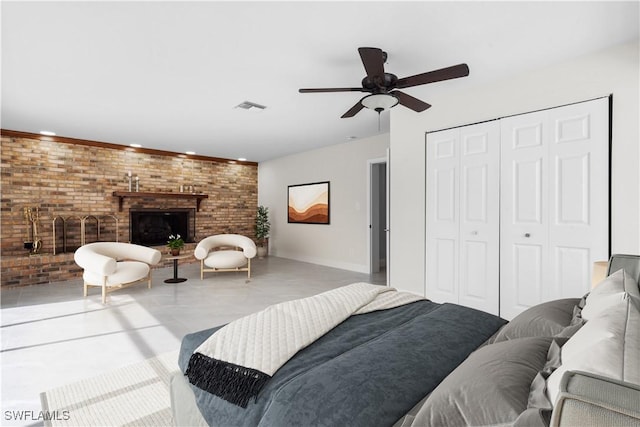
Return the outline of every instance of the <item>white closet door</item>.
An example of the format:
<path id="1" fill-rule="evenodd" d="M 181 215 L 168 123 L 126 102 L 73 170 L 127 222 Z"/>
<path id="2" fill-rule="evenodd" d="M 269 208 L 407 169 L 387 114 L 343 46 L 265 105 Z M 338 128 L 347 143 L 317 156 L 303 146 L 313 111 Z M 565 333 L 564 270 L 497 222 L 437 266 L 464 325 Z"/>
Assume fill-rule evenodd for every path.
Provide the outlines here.
<path id="1" fill-rule="evenodd" d="M 608 260 L 608 156 L 609 152 L 608 123 L 609 106 L 607 98 L 549 110 L 549 122 L 552 127 L 549 148 L 550 177 L 552 185 L 549 196 L 549 264 L 552 286 L 544 287 L 543 300 L 581 296 L 590 290 L 593 261 Z"/>
<path id="2" fill-rule="evenodd" d="M 502 119 L 501 124 L 502 152 L 501 157 L 501 274 L 500 315 L 509 320 L 530 306 L 553 299 L 580 296 L 589 290 L 592 262 L 608 258 L 608 99 L 593 101 Z"/>
<path id="3" fill-rule="evenodd" d="M 452 129 L 428 134 L 426 148 L 426 198 L 427 202 L 426 211 L 426 287 L 425 296 L 436 302 L 447 302 L 458 303 L 459 237 L 459 129 Z"/>
<path id="4" fill-rule="evenodd" d="M 459 290 L 459 304 L 471 307 L 497 315 L 499 310 L 499 191 L 500 130 L 498 121 L 493 121 L 460 128 L 460 226 L 459 237 L 460 255 Z"/>
<path id="5" fill-rule="evenodd" d="M 432 133 L 427 135 L 427 249 L 426 296 L 437 302 L 452 302 L 498 314 L 499 304 L 499 124 L 495 121 Z"/>
<path id="6" fill-rule="evenodd" d="M 500 315 L 508 320 L 542 299 L 542 288 L 548 281 L 548 270 L 546 261 L 547 233 L 545 229 L 547 222 L 547 209 L 548 168 L 546 150 L 546 142 L 548 138 L 547 112 L 543 111 L 501 119 L 501 244 L 500 267 L 501 272 Z"/>

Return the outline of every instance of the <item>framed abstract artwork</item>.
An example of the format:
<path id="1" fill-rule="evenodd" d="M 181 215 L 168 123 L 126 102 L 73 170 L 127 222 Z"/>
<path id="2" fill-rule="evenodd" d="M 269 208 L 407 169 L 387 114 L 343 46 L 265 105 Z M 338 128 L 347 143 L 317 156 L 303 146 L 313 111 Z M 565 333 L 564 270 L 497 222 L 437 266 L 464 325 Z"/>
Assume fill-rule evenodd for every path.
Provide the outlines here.
<path id="1" fill-rule="evenodd" d="M 330 224 L 330 184 L 328 180 L 325 182 L 321 182 L 288 186 L 288 223 L 317 224 Z"/>

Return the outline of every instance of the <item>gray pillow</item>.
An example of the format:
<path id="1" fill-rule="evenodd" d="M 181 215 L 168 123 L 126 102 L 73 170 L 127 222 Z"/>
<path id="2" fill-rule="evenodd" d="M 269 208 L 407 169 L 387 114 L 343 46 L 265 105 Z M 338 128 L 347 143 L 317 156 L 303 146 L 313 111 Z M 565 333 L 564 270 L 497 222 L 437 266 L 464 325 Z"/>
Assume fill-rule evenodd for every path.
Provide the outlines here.
<path id="1" fill-rule="evenodd" d="M 550 301 L 532 307 L 526 310 L 517 316 L 511 321 L 500 329 L 492 341 L 495 343 L 507 340 L 528 337 L 552 337 L 561 334 L 566 337 L 570 336 L 578 330 L 579 326 L 567 329 L 570 325 L 581 325 L 580 315 L 579 310 L 573 310 L 577 307 L 581 300 L 577 298 L 569 298 Z"/>
<path id="2" fill-rule="evenodd" d="M 554 338 L 549 348 L 547 356 L 547 361 L 543 369 L 537 373 L 532 382 L 529 395 L 527 410 L 523 411 L 513 424 L 513 427 L 535 427 L 542 426 L 546 427 L 550 425 L 551 415 L 553 407 L 546 394 L 546 380 L 561 364 L 561 348 L 568 338 Z"/>
<path id="3" fill-rule="evenodd" d="M 457 426 L 470 425 L 479 426 L 512 423 L 527 409 L 532 381 L 545 366 L 549 348 L 553 340 L 553 337 L 534 337 L 509 340 L 485 346 L 474 352 L 435 389 L 415 417 L 412 426 Z"/>

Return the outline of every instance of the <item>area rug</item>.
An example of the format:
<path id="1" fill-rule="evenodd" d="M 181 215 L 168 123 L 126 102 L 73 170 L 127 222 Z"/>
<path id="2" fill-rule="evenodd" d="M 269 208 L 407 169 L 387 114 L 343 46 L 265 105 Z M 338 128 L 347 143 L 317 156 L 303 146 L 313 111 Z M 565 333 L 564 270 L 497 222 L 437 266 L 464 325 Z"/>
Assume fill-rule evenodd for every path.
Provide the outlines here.
<path id="1" fill-rule="evenodd" d="M 171 373 L 179 370 L 177 363 L 179 351 L 173 351 L 120 369 L 44 392 L 40 394 L 46 426 L 171 426 L 171 419 L 169 388 L 169 378 Z"/>

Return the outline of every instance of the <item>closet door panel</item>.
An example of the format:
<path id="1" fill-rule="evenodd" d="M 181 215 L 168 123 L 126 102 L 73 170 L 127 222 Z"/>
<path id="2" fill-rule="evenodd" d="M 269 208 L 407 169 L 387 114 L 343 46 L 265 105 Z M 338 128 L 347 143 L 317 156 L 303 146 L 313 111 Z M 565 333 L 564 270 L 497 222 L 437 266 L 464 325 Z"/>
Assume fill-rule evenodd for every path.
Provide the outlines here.
<path id="1" fill-rule="evenodd" d="M 579 296 L 589 291 L 591 282 L 590 278 L 593 262 L 608 259 L 608 113 L 608 99 L 604 98 L 549 110 L 549 123 L 553 130 L 549 144 L 549 161 L 553 165 L 549 200 L 550 208 L 549 235 L 550 257 L 549 262 L 552 273 L 551 286 L 545 287 L 544 300 Z"/>
<path id="2" fill-rule="evenodd" d="M 464 305 L 498 315 L 499 305 L 499 159 L 499 122 L 493 121 L 460 128 L 460 168 L 461 172 L 460 189 L 460 270 L 459 303 Z"/>
<path id="3" fill-rule="evenodd" d="M 455 129 L 428 134 L 427 138 L 426 159 L 427 182 L 426 187 L 427 192 L 426 223 L 426 297 L 436 302 L 449 302 L 458 303 L 459 237 L 459 132 Z"/>
<path id="4" fill-rule="evenodd" d="M 501 120 L 502 157 L 501 162 L 501 275 L 500 316 L 510 319 L 530 306 L 554 299 L 581 296 L 590 289 L 592 262 L 608 259 L 608 206 L 609 100 L 605 98 L 507 118 Z"/>
<path id="5" fill-rule="evenodd" d="M 501 169 L 500 204 L 501 208 L 500 291 L 500 315 L 509 320 L 528 307 L 537 304 L 541 299 L 543 284 L 547 282 L 548 272 L 546 265 L 548 239 L 546 230 L 548 219 L 547 189 L 548 185 L 548 168 L 545 142 L 548 138 L 547 111 L 528 114 L 501 119 Z"/>
<path id="6" fill-rule="evenodd" d="M 458 249 L 458 243 L 456 239 L 435 238 L 435 249 L 432 253 L 435 261 L 432 266 L 432 271 L 435 276 L 431 282 L 432 286 L 427 288 L 427 294 L 434 296 L 429 298 L 439 302 L 449 302 L 458 303 L 458 292 L 457 288 L 458 278 L 458 259 L 457 255 Z"/>
<path id="7" fill-rule="evenodd" d="M 564 298 L 573 298 L 581 296 L 590 290 L 591 280 L 591 273 L 593 264 L 592 257 L 592 251 L 590 247 L 575 247 L 578 245 L 566 246 L 555 244 L 552 248 L 552 256 L 553 286 L 546 287 L 543 296 L 542 301 Z M 552 242 L 555 239 L 551 237 Z M 554 290 L 554 294 L 550 293 Z"/>
<path id="8" fill-rule="evenodd" d="M 522 311 L 530 306 L 531 301 L 538 301 L 541 299 L 543 284 L 543 263 L 542 261 L 544 250 L 543 246 L 539 244 L 514 244 L 511 249 L 513 251 L 512 255 L 513 265 L 513 283 L 518 284 L 513 290 L 514 294 L 512 303 L 516 311 Z M 503 316 L 509 313 L 509 317 L 513 317 L 513 312 L 506 311 Z"/>

